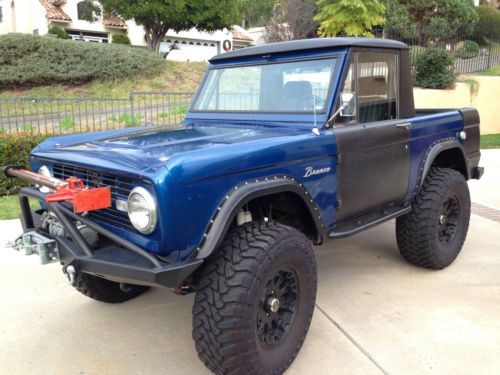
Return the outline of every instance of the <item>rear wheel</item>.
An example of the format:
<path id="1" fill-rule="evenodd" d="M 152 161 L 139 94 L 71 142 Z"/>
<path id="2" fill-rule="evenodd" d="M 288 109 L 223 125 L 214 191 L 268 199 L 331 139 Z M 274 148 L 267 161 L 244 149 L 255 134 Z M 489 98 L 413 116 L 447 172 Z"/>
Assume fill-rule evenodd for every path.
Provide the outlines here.
<path id="1" fill-rule="evenodd" d="M 127 301 L 140 295 L 150 288 L 146 286 L 124 284 L 111 281 L 92 275 L 80 272 L 75 275 L 75 279 L 73 285 L 76 290 L 88 297 L 102 302 L 111 303 L 119 303 Z"/>
<path id="2" fill-rule="evenodd" d="M 306 336 L 314 310 L 317 282 L 315 258 L 310 242 L 303 234 L 290 227 L 274 223 L 254 222 L 238 227 L 229 234 L 219 252 L 206 266 L 202 273 L 193 309 L 193 336 L 199 357 L 208 368 L 218 374 L 232 375 L 261 374 L 281 374 L 287 369 L 296 356 Z"/>
<path id="3" fill-rule="evenodd" d="M 470 197 L 467 183 L 463 175 L 456 170 L 444 168 L 433 168 L 429 173 L 415 201 L 411 212 L 397 219 L 396 224 L 397 243 L 401 254 L 408 262 L 417 266 L 432 269 L 441 269 L 452 263 L 461 251 L 468 229 L 470 217 Z"/>

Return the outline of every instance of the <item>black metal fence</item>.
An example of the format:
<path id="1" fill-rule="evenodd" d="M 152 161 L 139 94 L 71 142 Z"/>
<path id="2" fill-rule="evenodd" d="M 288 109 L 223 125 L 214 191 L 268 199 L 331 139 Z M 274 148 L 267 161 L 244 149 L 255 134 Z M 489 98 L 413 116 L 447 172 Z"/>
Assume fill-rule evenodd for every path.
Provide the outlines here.
<path id="1" fill-rule="evenodd" d="M 194 93 L 132 92 L 128 98 L 117 99 L 111 98 L 0 98 L 0 132 L 15 133 L 27 132 L 37 134 L 64 134 L 149 125 L 163 125 L 177 128 L 187 113 Z M 375 36 L 399 40 L 404 42 L 410 46 L 412 65 L 414 67 L 420 55 L 432 47 L 443 49 L 454 58 L 455 74 L 468 73 L 486 70 L 495 65 L 500 65 L 500 22 L 490 22 L 473 26 L 467 25 L 453 27 L 427 26 L 429 27 L 387 28 L 374 31 Z M 234 94 L 223 99 L 224 109 L 243 108 L 254 109 L 258 104 L 258 93 L 251 93 L 247 96 L 235 99 Z"/>
<path id="2" fill-rule="evenodd" d="M 24 132 L 36 134 L 66 134 L 114 129 L 147 125 L 164 125 L 177 128 L 184 118 L 193 97 L 194 93 L 132 92 L 127 99 L 99 98 L 0 98 L 0 132 L 19 133 Z"/>
<path id="3" fill-rule="evenodd" d="M 374 32 L 375 36 L 398 40 L 403 42 L 409 45 L 411 49 L 412 64 L 414 67 L 418 58 L 426 49 L 433 47 L 443 49 L 454 59 L 455 73 L 460 74 L 476 72 L 486 70 L 493 66 L 500 64 L 500 22 L 491 22 L 474 25 L 448 26 L 439 26 L 441 25 L 422 27 L 392 28 L 381 29 Z"/>

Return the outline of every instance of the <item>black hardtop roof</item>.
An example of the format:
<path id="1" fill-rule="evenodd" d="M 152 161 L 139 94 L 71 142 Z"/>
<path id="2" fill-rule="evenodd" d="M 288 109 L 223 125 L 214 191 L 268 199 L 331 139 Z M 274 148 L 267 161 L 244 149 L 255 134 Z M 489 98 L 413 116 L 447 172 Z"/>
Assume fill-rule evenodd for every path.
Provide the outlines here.
<path id="1" fill-rule="evenodd" d="M 389 39 L 373 38 L 349 37 L 337 37 L 333 38 L 321 38 L 297 40 L 275 43 L 252 47 L 245 48 L 230 52 L 217 55 L 210 59 L 210 62 L 217 62 L 225 60 L 237 58 L 272 54 L 277 53 L 292 52 L 340 47 L 354 47 L 377 48 L 400 49 L 408 49 L 407 45 L 401 42 Z"/>

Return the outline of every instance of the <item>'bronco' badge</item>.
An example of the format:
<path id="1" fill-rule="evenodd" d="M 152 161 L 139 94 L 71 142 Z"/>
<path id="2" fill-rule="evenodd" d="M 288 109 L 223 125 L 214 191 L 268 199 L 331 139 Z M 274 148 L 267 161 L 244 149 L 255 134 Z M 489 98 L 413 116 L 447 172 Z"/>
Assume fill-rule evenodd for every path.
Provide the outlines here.
<path id="1" fill-rule="evenodd" d="M 319 169 L 314 169 L 313 167 L 309 166 L 310 167 L 306 167 L 305 170 L 306 171 L 303 177 L 305 177 L 306 178 L 311 176 L 316 175 L 327 173 L 331 171 L 331 167 L 327 167 Z"/>

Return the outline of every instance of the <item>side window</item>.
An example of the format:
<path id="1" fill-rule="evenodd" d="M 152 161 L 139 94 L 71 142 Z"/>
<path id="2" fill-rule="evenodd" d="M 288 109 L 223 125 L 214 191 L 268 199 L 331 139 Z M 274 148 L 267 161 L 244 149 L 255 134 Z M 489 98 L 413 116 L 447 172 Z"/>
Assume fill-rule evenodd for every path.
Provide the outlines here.
<path id="1" fill-rule="evenodd" d="M 357 72 L 356 68 L 357 64 L 357 54 L 354 54 L 352 57 L 343 86 L 339 94 L 342 93 L 357 93 L 357 85 L 356 78 Z M 358 122 L 356 114 L 355 116 L 351 116 L 347 117 L 338 116 L 335 121 L 335 124 L 352 124 Z M 338 110 L 340 106 L 340 101 L 339 99 L 336 110 Z"/>
<path id="2" fill-rule="evenodd" d="M 389 120 L 398 118 L 398 62 L 396 53 L 360 52 L 356 52 L 352 57 L 349 67 L 341 92 L 346 92 L 355 93 L 357 104 L 357 115 L 354 117 L 338 117 L 334 123 L 338 124 L 365 123 Z"/>
<path id="3" fill-rule="evenodd" d="M 358 107 L 359 115 L 359 122 L 363 123 L 396 119 L 397 117 L 397 104 L 398 100 L 397 85 L 397 55 L 393 53 L 368 53 L 358 53 L 357 82 Z"/>

